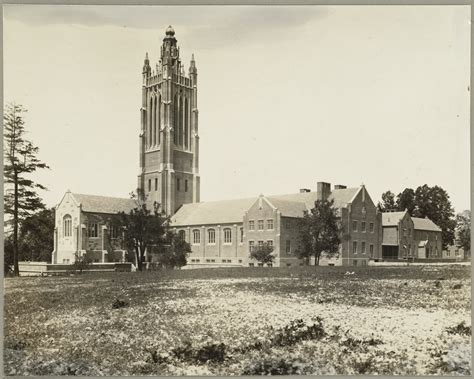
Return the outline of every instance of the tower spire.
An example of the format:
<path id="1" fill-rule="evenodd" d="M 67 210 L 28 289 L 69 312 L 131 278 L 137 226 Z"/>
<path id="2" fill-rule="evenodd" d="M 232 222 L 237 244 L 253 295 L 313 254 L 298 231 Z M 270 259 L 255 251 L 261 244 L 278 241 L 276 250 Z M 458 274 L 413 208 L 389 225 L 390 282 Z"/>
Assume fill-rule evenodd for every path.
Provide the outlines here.
<path id="1" fill-rule="evenodd" d="M 194 53 L 193 53 L 191 58 L 189 70 L 189 74 L 197 74 L 197 70 L 195 62 Z"/>

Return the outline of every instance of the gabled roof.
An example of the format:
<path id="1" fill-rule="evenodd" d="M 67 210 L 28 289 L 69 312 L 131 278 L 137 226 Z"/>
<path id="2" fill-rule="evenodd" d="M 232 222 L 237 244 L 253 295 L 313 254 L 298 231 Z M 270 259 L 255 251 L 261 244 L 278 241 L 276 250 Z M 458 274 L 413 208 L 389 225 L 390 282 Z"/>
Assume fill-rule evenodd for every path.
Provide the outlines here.
<path id="1" fill-rule="evenodd" d="M 252 206 L 257 199 L 257 197 L 252 198 L 230 200 L 206 202 L 186 204 L 182 205 L 180 209 L 171 217 L 171 223 L 175 225 L 201 225 L 210 224 L 233 223 L 237 223 L 242 222 L 244 213 Z"/>
<path id="2" fill-rule="evenodd" d="M 184 204 L 171 219 L 171 223 L 175 225 L 202 225 L 211 224 L 238 223 L 242 222 L 245 212 L 257 201 L 258 197 L 251 198 L 186 204 Z M 264 197 L 267 201 L 281 212 L 282 216 L 289 217 L 302 217 L 305 210 L 312 209 L 317 198 L 317 192 L 305 192 L 292 194 L 279 195 Z M 335 207 L 338 208 L 345 206 L 353 199 L 360 189 L 359 188 L 339 189 L 333 190 L 329 198 L 334 200 Z"/>
<path id="3" fill-rule="evenodd" d="M 407 212 L 408 211 L 403 211 L 399 212 L 383 212 L 382 215 L 382 225 L 385 226 L 398 226 L 400 220 L 404 217 Z"/>
<path id="4" fill-rule="evenodd" d="M 434 222 L 427 218 L 418 218 L 414 217 L 412 218 L 414 225 L 414 229 L 417 230 L 435 231 L 439 231 L 440 232 L 441 230 Z"/>
<path id="5" fill-rule="evenodd" d="M 71 193 L 71 194 L 76 201 L 82 205 L 82 211 L 98 213 L 115 214 L 119 212 L 125 212 L 127 213 L 137 206 L 136 202 L 132 199 L 90 195 Z"/>

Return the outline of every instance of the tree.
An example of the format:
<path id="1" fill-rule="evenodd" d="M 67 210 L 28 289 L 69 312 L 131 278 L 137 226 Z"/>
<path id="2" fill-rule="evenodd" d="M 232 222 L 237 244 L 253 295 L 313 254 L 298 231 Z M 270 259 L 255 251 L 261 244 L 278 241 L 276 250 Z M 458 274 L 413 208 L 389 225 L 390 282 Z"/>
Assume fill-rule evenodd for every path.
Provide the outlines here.
<path id="1" fill-rule="evenodd" d="M 19 260 L 36 261 L 40 261 L 51 262 L 52 254 L 54 247 L 54 233 L 55 219 L 54 208 L 46 209 L 26 218 L 21 224 L 19 234 Z"/>
<path id="2" fill-rule="evenodd" d="M 46 188 L 40 184 L 28 178 L 28 174 L 30 174 L 41 168 L 49 168 L 46 164 L 40 161 L 37 157 L 39 149 L 24 137 L 26 132 L 24 125 L 25 124 L 23 116 L 26 111 L 21 105 L 14 104 L 10 104 L 6 106 L 4 118 L 4 181 L 5 185 L 4 198 L 4 212 L 12 217 L 5 223 L 12 228 L 12 241 L 13 257 L 14 275 L 19 276 L 18 260 L 19 256 L 19 229 L 21 224 L 26 218 L 39 210 L 45 209 L 45 206 L 35 190 L 41 189 L 45 190 Z"/>
<path id="3" fill-rule="evenodd" d="M 123 243 L 126 249 L 134 252 L 138 270 L 142 271 L 146 251 L 156 251 L 162 249 L 167 241 L 167 235 L 169 228 L 169 219 L 161 212 L 159 204 L 155 202 L 152 210 L 147 209 L 146 199 L 138 194 L 131 194 L 132 198 L 136 201 L 136 207 L 131 210 L 128 214 L 124 212 L 119 212 L 118 218 L 112 221 L 112 225 L 121 228 L 123 231 L 122 235 Z"/>
<path id="4" fill-rule="evenodd" d="M 471 229 L 471 211 L 465 210 L 456 216 L 457 227 L 456 225 L 457 238 L 459 242 L 459 246 L 463 248 L 466 256 L 470 256 Z"/>
<path id="5" fill-rule="evenodd" d="M 177 268 L 181 268 L 187 264 L 187 256 L 191 251 L 191 245 L 187 242 L 180 236 L 176 234 L 171 231 L 168 231 L 163 246 L 157 250 L 158 263 L 163 267 L 172 269 Z"/>
<path id="6" fill-rule="evenodd" d="M 450 203 L 449 196 L 445 190 L 438 186 L 429 187 L 427 184 L 418 187 L 415 191 L 415 200 L 416 206 L 411 216 L 423 218 L 427 217 L 442 229 L 442 235 L 443 249 L 450 245 L 454 243 L 454 232 L 456 225 L 456 221 L 454 215 L 454 210 Z"/>
<path id="7" fill-rule="evenodd" d="M 397 211 L 402 211 L 407 210 L 411 216 L 413 213 L 416 207 L 415 195 L 415 191 L 411 188 L 407 188 L 397 195 L 396 206 Z"/>
<path id="8" fill-rule="evenodd" d="M 386 191 L 386 192 L 382 194 L 382 202 L 379 202 L 377 206 L 379 210 L 379 211 L 384 212 L 391 211 L 397 209 L 397 206 L 395 200 L 395 195 L 394 193 L 390 191 Z"/>
<path id="9" fill-rule="evenodd" d="M 341 229 L 336 211 L 333 207 L 333 200 L 329 201 L 325 200 L 317 200 L 314 207 L 310 211 L 305 213 L 304 217 L 300 221 L 298 237 L 299 245 L 296 252 L 299 258 L 308 258 L 315 256 L 315 265 L 319 265 L 320 256 L 323 252 L 328 256 L 332 256 L 336 254 L 339 249 Z"/>
<path id="10" fill-rule="evenodd" d="M 75 272 L 79 272 L 79 274 L 82 274 L 83 270 L 85 270 L 91 267 L 92 263 L 92 261 L 85 256 L 87 255 L 82 255 L 76 252 L 75 254 L 75 258 L 74 263 L 70 266 L 70 270 Z"/>
<path id="11" fill-rule="evenodd" d="M 270 245 L 266 242 L 254 248 L 250 251 L 250 258 L 254 259 L 263 264 L 270 264 L 274 262 L 275 257 L 272 253 L 274 249 L 272 245 Z"/>

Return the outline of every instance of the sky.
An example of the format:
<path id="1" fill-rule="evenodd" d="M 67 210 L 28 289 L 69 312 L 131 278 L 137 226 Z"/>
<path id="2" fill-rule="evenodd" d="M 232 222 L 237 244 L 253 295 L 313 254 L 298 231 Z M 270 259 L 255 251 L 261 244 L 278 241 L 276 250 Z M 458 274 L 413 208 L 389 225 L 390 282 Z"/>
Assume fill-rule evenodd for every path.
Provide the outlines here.
<path id="1" fill-rule="evenodd" d="M 21 104 L 28 109 L 25 119 L 29 137 L 40 149 L 39 157 L 52 168 L 35 173 L 34 178 L 49 188 L 41 194 L 48 206 L 56 206 L 67 189 L 79 193 L 124 197 L 137 187 L 142 69 L 145 52 L 149 53 L 152 68 L 156 64 L 165 29 L 171 24 L 175 29 L 182 59 L 187 69 L 192 52 L 197 64 L 200 150 L 201 200 L 207 201 L 297 192 L 301 188 L 315 189 L 318 180 L 355 187 L 364 184 L 375 203 L 387 189 L 395 193 L 424 184 L 441 186 L 447 191 L 456 212 L 470 208 L 470 103 L 470 6 L 112 6 L 4 5 L 4 100 Z"/>

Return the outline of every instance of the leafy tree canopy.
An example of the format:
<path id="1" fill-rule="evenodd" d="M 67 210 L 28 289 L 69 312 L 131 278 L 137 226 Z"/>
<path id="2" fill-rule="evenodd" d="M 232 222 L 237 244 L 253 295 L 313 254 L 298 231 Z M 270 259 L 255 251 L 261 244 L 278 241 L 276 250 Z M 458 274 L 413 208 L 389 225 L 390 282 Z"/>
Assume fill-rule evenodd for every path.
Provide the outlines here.
<path id="1" fill-rule="evenodd" d="M 274 249 L 273 250 L 273 246 L 270 245 L 266 242 L 262 243 L 264 244 L 254 247 L 250 252 L 250 258 L 254 259 L 261 263 L 265 264 L 269 264 L 274 262 L 275 257 L 272 253 Z"/>
<path id="2" fill-rule="evenodd" d="M 334 255 L 339 251 L 340 237 L 340 226 L 333 200 L 329 201 L 325 200 L 317 200 L 314 207 L 310 211 L 305 213 L 304 217 L 300 221 L 298 237 L 299 245 L 296 253 L 301 258 L 315 257 L 315 265 L 319 265 L 319 260 L 323 252 L 328 256 Z"/>

